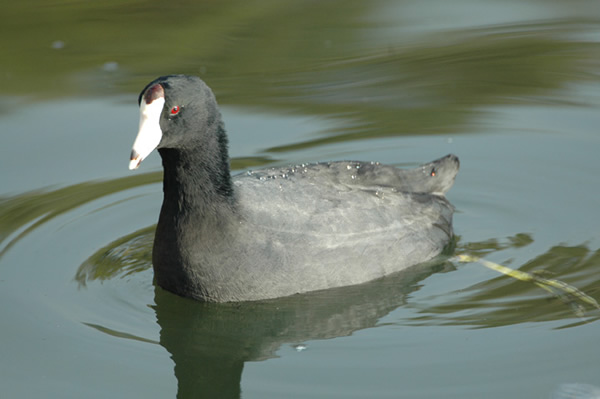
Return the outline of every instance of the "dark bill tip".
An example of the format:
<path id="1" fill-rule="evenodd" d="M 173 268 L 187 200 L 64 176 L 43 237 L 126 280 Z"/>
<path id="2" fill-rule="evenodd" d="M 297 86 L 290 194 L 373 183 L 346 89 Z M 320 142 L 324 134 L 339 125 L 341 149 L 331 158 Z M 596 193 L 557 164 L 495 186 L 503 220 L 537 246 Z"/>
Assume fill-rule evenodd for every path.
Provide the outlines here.
<path id="1" fill-rule="evenodd" d="M 136 169 L 138 168 L 142 161 L 140 154 L 139 154 L 134 150 L 132 150 L 130 157 L 129 169 L 131 170 Z"/>

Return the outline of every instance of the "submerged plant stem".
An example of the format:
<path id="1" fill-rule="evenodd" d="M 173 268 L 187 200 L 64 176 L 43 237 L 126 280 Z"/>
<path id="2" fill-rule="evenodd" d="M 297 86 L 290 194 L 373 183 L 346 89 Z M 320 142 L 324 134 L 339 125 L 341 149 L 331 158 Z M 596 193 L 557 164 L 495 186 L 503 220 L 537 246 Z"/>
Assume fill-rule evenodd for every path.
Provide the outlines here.
<path id="1" fill-rule="evenodd" d="M 476 262 L 488 268 L 522 281 L 532 282 L 541 288 L 564 300 L 564 296 L 573 297 L 600 310 L 600 306 L 595 299 L 576 288 L 560 280 L 543 278 L 530 273 L 512 269 L 502 265 L 474 256 L 461 254 L 455 257 L 460 262 Z"/>

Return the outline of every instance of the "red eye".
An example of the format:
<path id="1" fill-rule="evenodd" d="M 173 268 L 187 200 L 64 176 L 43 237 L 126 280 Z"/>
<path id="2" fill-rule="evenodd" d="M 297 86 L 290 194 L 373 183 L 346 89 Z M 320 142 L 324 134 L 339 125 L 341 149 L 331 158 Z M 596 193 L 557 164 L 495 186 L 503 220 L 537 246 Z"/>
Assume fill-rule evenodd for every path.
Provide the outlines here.
<path id="1" fill-rule="evenodd" d="M 175 106 L 170 110 L 170 114 L 172 115 L 176 115 L 178 114 L 180 110 L 180 106 Z"/>

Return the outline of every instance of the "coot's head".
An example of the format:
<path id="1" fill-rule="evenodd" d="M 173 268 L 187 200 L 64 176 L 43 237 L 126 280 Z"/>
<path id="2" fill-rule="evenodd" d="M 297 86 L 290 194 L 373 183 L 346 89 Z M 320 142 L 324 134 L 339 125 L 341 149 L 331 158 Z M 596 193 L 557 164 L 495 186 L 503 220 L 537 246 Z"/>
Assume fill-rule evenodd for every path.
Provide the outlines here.
<path id="1" fill-rule="evenodd" d="M 221 120 L 216 101 L 211 89 L 198 77 L 183 75 L 170 75 L 160 77 L 148 84 L 139 95 L 140 117 L 139 131 L 134 143 L 130 160 L 129 169 L 136 169 L 147 156 L 156 148 L 166 148 L 181 149 L 198 147 L 199 143 L 210 141 L 205 136 L 213 134 L 217 131 Z"/>

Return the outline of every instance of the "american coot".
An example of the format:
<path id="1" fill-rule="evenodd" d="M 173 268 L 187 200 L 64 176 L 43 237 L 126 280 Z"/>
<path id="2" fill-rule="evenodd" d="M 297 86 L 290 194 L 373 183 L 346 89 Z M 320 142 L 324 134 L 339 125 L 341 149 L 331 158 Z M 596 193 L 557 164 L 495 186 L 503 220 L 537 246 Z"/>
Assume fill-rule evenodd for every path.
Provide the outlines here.
<path id="1" fill-rule="evenodd" d="M 141 115 L 139 132 L 133 146 L 129 168 L 134 170 L 154 148 L 158 148 L 164 168 L 164 198 L 156 231 L 152 257 L 156 281 L 163 288 L 182 296 L 217 302 L 256 300 L 286 296 L 299 293 L 366 282 L 435 258 L 451 239 L 453 207 L 443 195 L 453 183 L 459 167 L 458 157 L 450 155 L 411 170 L 403 170 L 377 163 L 349 161 L 308 164 L 266 169 L 230 176 L 226 133 L 214 95 L 208 86 L 196 76 L 171 75 L 158 78 L 146 86 L 139 97 Z"/>

